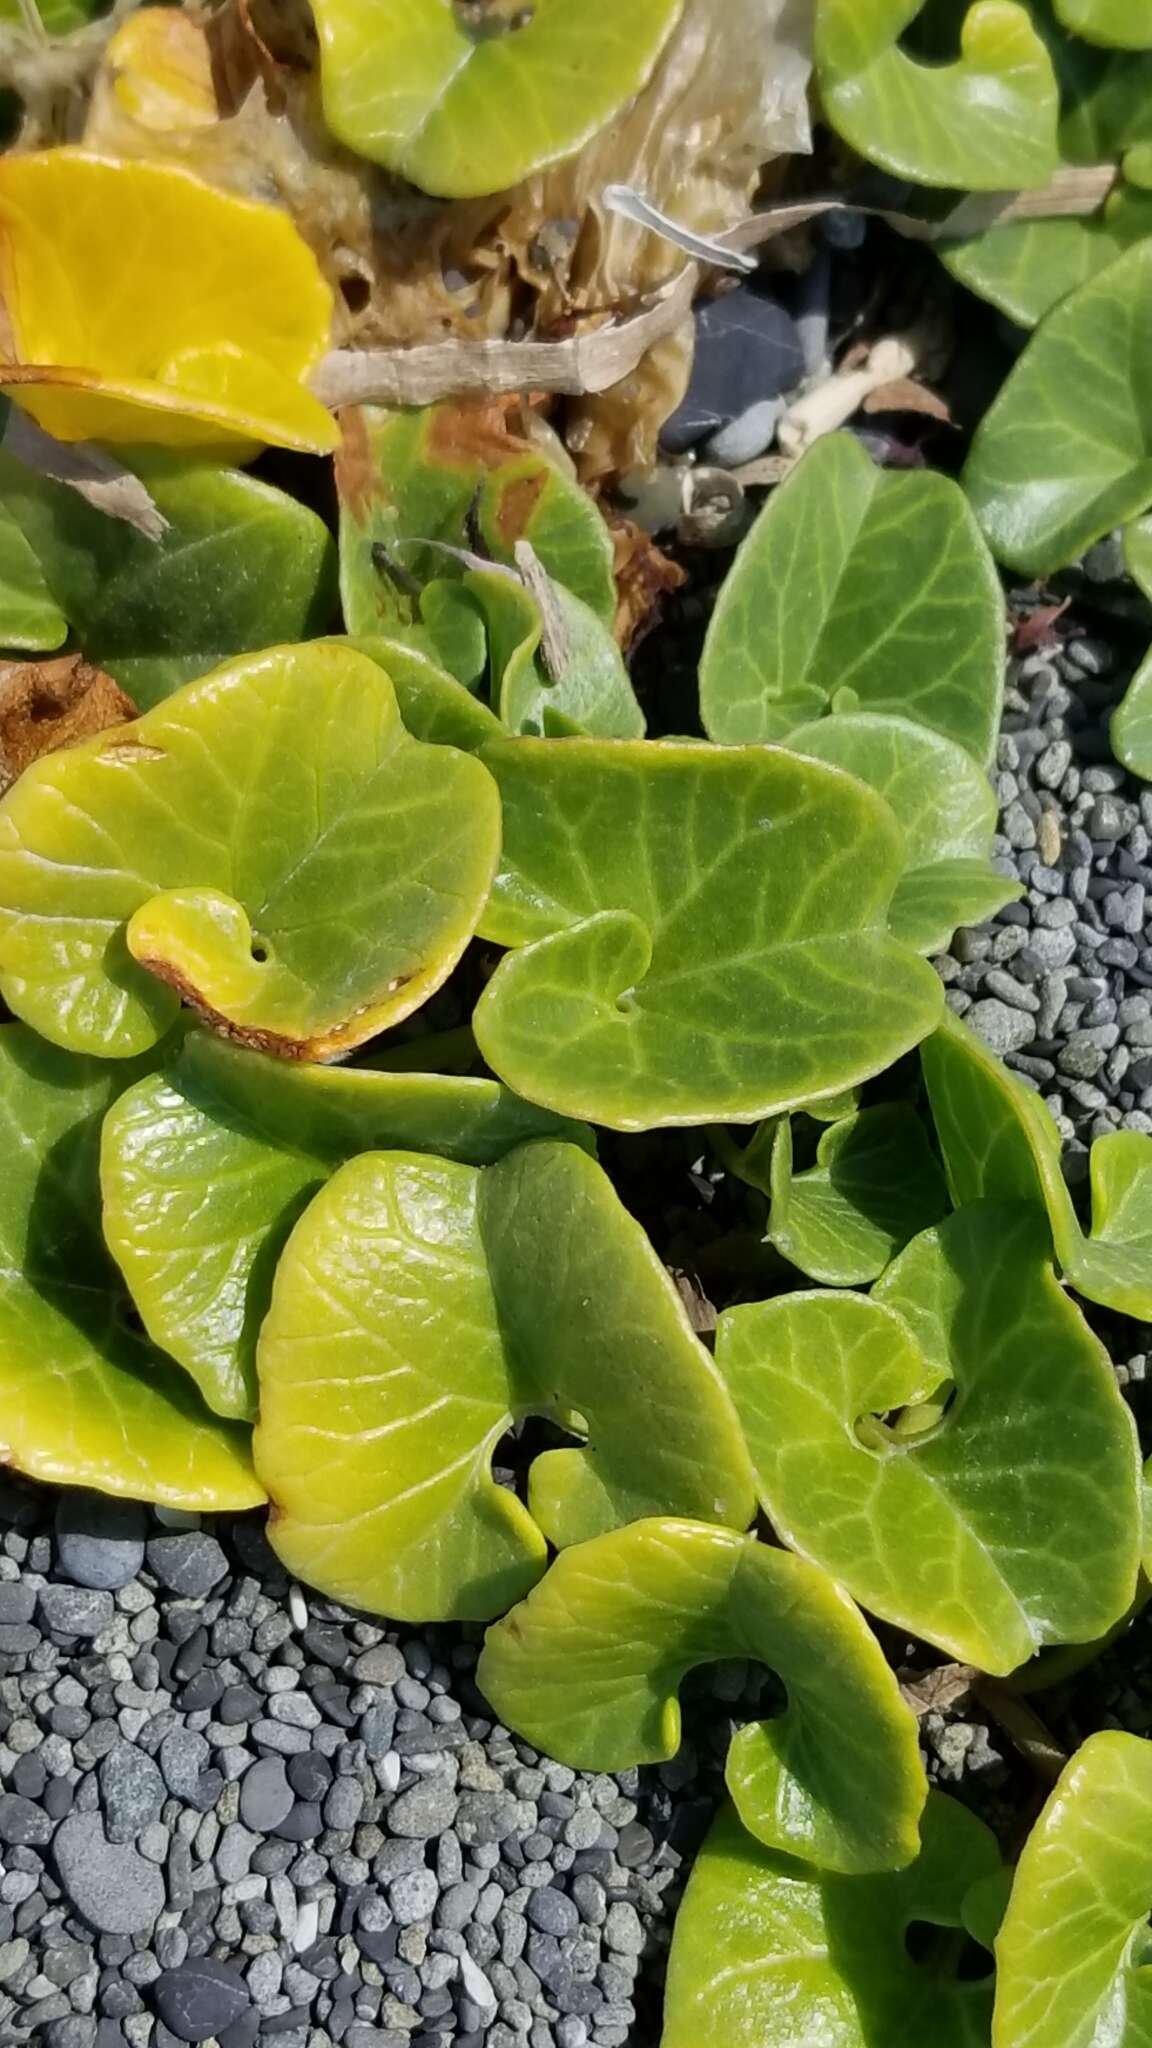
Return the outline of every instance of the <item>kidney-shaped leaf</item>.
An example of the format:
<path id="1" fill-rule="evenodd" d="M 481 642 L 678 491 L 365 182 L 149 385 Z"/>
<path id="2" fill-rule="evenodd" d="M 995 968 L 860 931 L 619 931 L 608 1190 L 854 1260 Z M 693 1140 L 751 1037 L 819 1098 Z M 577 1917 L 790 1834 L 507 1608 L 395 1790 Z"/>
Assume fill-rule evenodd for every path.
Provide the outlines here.
<path id="1" fill-rule="evenodd" d="M 463 198 L 497 192 L 580 147 L 643 87 L 681 10 L 682 0 L 631 0 L 623 13 L 613 0 L 537 0 L 529 7 L 495 0 L 315 0 L 321 48 L 324 113 L 331 131 L 352 150 L 386 166 L 432 194 Z"/>
<path id="2" fill-rule="evenodd" d="M 954 1947 L 968 1893 L 1002 1870 L 994 1835 L 973 1813 L 935 1790 L 925 1806 L 919 1855 L 904 1870 L 861 1877 L 817 1875 L 754 1840 L 731 1810 L 722 1811 L 698 1855 L 677 1917 L 669 1960 L 662 2048 L 875 2048 L 917 2043 L 939 2048 L 979 2048 L 988 2041 L 993 1992 L 987 1982 L 958 1980 L 932 1952 L 914 1961 L 906 1942 L 911 1925 L 941 1930 L 940 1948 Z"/>
<path id="3" fill-rule="evenodd" d="M 1099 213 L 1087 218 L 1057 218 L 1009 223 L 948 247 L 943 256 L 947 267 L 961 282 L 987 299 L 1020 325 L 1034 327 L 1052 308 L 1115 261 L 1127 248 L 1152 234 L 1152 194 L 1121 185 L 1111 192 Z"/>
<path id="4" fill-rule="evenodd" d="M 761 1661 L 778 1674 L 789 1696 L 785 1713 L 747 1725 L 733 1738 L 725 1777 L 743 1824 L 763 1842 L 827 1869 L 855 1872 L 900 1868 L 914 1858 L 926 1788 L 912 1719 L 877 1643 L 847 1594 L 812 1563 L 732 1532 L 677 1520 L 638 1522 L 565 1552 L 519 1608 L 488 1631 L 476 1678 L 502 1720 L 532 1744 L 576 1768 L 611 1771 L 672 1758 L 680 1743 L 679 1685 L 693 1667 L 731 1657 Z"/>
<path id="5" fill-rule="evenodd" d="M 828 1286 L 843 1287 L 873 1281 L 912 1237 L 941 1218 L 949 1206 L 944 1178 L 924 1127 L 910 1104 L 899 1102 L 879 1105 L 835 1120 L 821 1135 L 813 1167 L 794 1173 L 791 1121 L 782 1119 L 776 1129 L 771 1156 L 771 1209 L 767 1239 L 800 1271 Z"/>
<path id="6" fill-rule="evenodd" d="M 1152 1743 L 1127 1733 L 1107 1729 L 1088 1738 L 1063 1771 L 1021 1854 L 1006 1915 L 996 1943 L 997 1983 L 992 2035 L 994 2048 L 1142 2048 L 1152 2039 L 1152 1971 L 1148 1967 L 1148 1917 L 1152 1901 Z"/>
<path id="7" fill-rule="evenodd" d="M 1134 1597 L 1141 1533 L 1140 1467 L 1134 1429 L 1104 1350 L 1055 1278 L 1043 1216 L 1032 1207 L 973 1205 L 917 1238 L 889 1269 L 872 1296 L 803 1292 L 724 1312 L 716 1350 L 744 1423 L 766 1510 L 780 1535 L 825 1568 L 871 1611 L 986 1671 L 1008 1673 L 1046 1643 L 1091 1641 L 1114 1623 Z"/>
<path id="8" fill-rule="evenodd" d="M 772 495 L 739 551 L 712 613 L 699 674 L 704 729 L 717 741 L 783 740 L 798 724 L 820 717 L 832 704 L 902 716 L 951 738 L 982 762 L 989 758 L 998 726 L 1003 674 L 1003 601 L 995 567 L 957 484 L 930 471 L 885 474 L 849 434 L 820 439 L 783 486 Z"/>
<path id="9" fill-rule="evenodd" d="M 931 954 L 944 948 L 959 925 L 979 923 L 1021 893 L 1020 883 L 998 873 L 989 860 L 997 805 L 987 776 L 963 747 L 911 719 L 867 713 L 837 714 L 794 729 L 786 741 L 790 748 L 834 763 L 868 783 L 886 798 L 905 832 L 907 866 L 895 893 L 888 920 L 893 934 L 918 951 Z"/>
<path id="10" fill-rule="evenodd" d="M 516 734 L 543 736 L 583 733 L 612 738 L 637 738 L 644 734 L 645 721 L 631 685 L 621 652 L 608 626 L 587 605 L 560 584 L 552 583 L 548 601 L 559 637 L 558 650 L 550 658 L 544 644 L 544 623 L 540 604 L 525 586 L 495 572 L 470 572 L 463 587 L 475 603 L 486 630 L 492 698 L 506 727 Z"/>
<path id="11" fill-rule="evenodd" d="M 210 1405 L 221 1412 L 251 1416 L 255 1410 L 255 1342 L 270 1297 L 274 1265 L 291 1225 L 332 1170 L 361 1151 L 389 1148 L 431 1153 L 483 1166 L 530 1137 L 558 1134 L 591 1147 L 591 1133 L 523 1102 L 489 1079 L 286 1063 L 193 1031 L 169 1066 L 128 1088 L 105 1118 L 100 1159 L 105 1235 L 151 1336 L 196 1378 Z"/>
<path id="12" fill-rule="evenodd" d="M 1152 1223 L 1152 1139 L 1140 1133 L 1115 1133 L 1094 1142 L 1090 1162 L 1093 1197 L 1092 1235 L 1084 1234 L 1061 1170 L 1059 1131 L 1041 1098 L 1016 1078 L 961 1021 L 945 1011 L 942 1024 L 923 1047 L 924 1075 L 950 1187 L 956 1202 L 1030 1200 L 1046 1206 L 1058 1264 L 1069 1285 L 1088 1299 L 1144 1321 L 1152 1318 Z"/>
<path id="13" fill-rule="evenodd" d="M 339 642 L 365 654 L 382 666 L 393 684 L 404 725 L 414 738 L 434 744 L 451 746 L 467 752 L 478 752 L 488 741 L 506 736 L 499 718 L 448 673 L 418 641 L 407 637 L 409 629 L 403 629 L 406 638 L 381 635 L 352 636 Z"/>
<path id="14" fill-rule="evenodd" d="M 298 1221 L 280 1262 L 257 1349 L 261 1412 L 256 1439 L 258 1467 L 277 1508 L 271 1539 L 290 1569 L 342 1599 L 406 1619 L 489 1618 L 527 1590 L 544 1567 L 545 1539 L 565 1545 L 664 1507 L 744 1528 L 753 1510 L 750 1468 L 731 1400 L 643 1231 L 621 1207 L 606 1177 L 582 1149 L 542 1139 L 483 1169 L 406 1153 L 368 1153 L 340 1168 Z M 546 1450 L 531 1466 L 527 1509 L 491 1476 L 491 1454 L 510 1419 L 545 1414 L 588 1435 L 586 1447 Z"/>
<path id="15" fill-rule="evenodd" d="M 332 299 L 314 257 L 285 212 L 217 189 L 181 168 L 60 148 L 0 158 L 0 284 L 14 344 L 14 362 L 0 364 L 0 386 L 60 440 L 152 441 L 185 447 L 260 442 L 325 453 L 339 440 L 334 421 L 303 381 L 327 345 Z"/>
<path id="16" fill-rule="evenodd" d="M 474 1029 L 487 1062 L 518 1094 L 623 1130 L 708 1121 L 749 1121 L 833 1093 L 882 1070 L 933 1026 L 942 999 L 932 971 L 886 931 L 887 910 L 902 867 L 902 838 L 888 805 L 866 786 L 831 767 L 782 750 L 714 748 L 701 743 L 521 739 L 495 743 L 482 751 L 501 788 L 505 856 L 481 927 L 487 936 L 518 949 L 503 960 L 476 1007 Z"/>
<path id="17" fill-rule="evenodd" d="M 978 429 L 963 481 L 993 551 L 1008 566 L 1031 577 L 1047 575 L 1065 566 L 1106 533 L 1144 512 L 1152 501 L 1152 388 L 1142 373 L 1144 341 L 1152 319 L 1152 238 L 1139 243 L 1110 267 L 1062 301 L 1043 321 Z"/>
<path id="18" fill-rule="evenodd" d="M 816 0 L 816 58 L 822 105 L 832 126 L 862 155 L 899 176 L 924 184 L 986 190 L 1043 184 L 1056 167 L 1057 88 L 1049 56 L 1024 7 L 1007 0 L 979 0 L 949 12 L 962 15 L 961 54 L 953 63 L 924 64 L 901 47 L 901 36 L 922 10 L 922 0 Z"/>
<path id="19" fill-rule="evenodd" d="M 169 526 L 159 541 L 150 540 L 86 502 L 75 490 L 33 474 L 0 452 L 0 489 L 38 558 L 44 579 L 88 659 L 113 675 L 140 708 L 149 708 L 174 689 L 238 653 L 310 638 L 328 626 L 336 601 L 335 550 L 323 521 L 285 493 L 248 475 L 154 449 L 125 451 L 133 473 L 142 478 Z"/>
<path id="20" fill-rule="evenodd" d="M 491 779 L 475 758 L 412 740 L 402 725 L 391 685 L 379 665 L 344 645 L 320 642 L 247 657 L 180 691 L 137 721 L 72 750 L 43 757 L 24 773 L 0 805 L 0 990 L 16 1013 L 71 1050 L 126 1057 L 158 1041 L 184 997 L 230 1035 L 288 1057 L 331 1058 L 409 1014 L 444 980 L 467 944 L 488 891 L 499 846 L 499 804 Z"/>
<path id="21" fill-rule="evenodd" d="M 1152 0 L 1056 0 L 1056 12 L 1063 25 L 1074 34 L 1093 42 L 1120 49 L 1137 50 L 1152 48 Z"/>
<path id="22" fill-rule="evenodd" d="M 197 1509 L 241 1509 L 264 1500 L 251 1466 L 248 1433 L 209 1414 L 184 1374 L 140 1336 L 132 1321 L 132 1303 L 101 1239 L 98 1152 L 101 1117 L 131 1070 L 67 1056 L 19 1024 L 0 1026 L 0 1129 L 5 1163 L 0 1182 L 0 1434 L 5 1462 L 38 1478 Z"/>

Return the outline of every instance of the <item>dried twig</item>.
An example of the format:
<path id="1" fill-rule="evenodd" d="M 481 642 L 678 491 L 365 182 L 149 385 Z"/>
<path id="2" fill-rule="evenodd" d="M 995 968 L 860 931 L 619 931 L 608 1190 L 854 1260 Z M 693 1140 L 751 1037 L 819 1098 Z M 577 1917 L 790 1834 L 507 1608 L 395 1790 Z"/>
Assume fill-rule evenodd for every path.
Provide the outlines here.
<path id="1" fill-rule="evenodd" d="M 73 489 L 96 509 L 133 527 L 149 540 L 159 541 L 169 526 L 144 484 L 113 457 L 89 442 L 62 443 L 44 431 L 15 404 L 9 410 L 0 439 L 2 450 L 34 472 Z"/>

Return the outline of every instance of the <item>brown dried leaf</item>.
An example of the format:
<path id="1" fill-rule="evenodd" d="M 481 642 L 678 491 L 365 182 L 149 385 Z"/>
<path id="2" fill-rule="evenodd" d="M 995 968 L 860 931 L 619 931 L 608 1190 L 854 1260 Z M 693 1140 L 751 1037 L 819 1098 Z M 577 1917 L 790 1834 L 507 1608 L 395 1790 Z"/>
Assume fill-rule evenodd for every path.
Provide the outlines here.
<path id="1" fill-rule="evenodd" d="M 687 582 L 687 572 L 663 553 L 648 533 L 628 519 L 616 516 L 610 519 L 614 550 L 614 571 L 617 589 L 617 609 L 614 624 L 615 639 L 625 653 L 633 649 L 657 622 L 664 597 Z"/>
<path id="2" fill-rule="evenodd" d="M 882 386 L 872 392 L 864 401 L 862 409 L 865 414 L 896 412 L 921 414 L 946 424 L 952 424 L 952 412 L 944 399 L 914 378 L 906 377 Z"/>
<path id="3" fill-rule="evenodd" d="M 914 1679 L 900 1682 L 901 1694 L 919 1719 L 931 1712 L 945 1712 L 967 1696 L 971 1690 L 976 1674 L 974 1667 L 958 1663 L 949 1663 L 934 1667 Z"/>
<path id="4" fill-rule="evenodd" d="M 42 661 L 0 663 L 0 794 L 35 760 L 44 754 L 85 741 L 100 732 L 128 723 L 138 715 L 135 704 L 107 674 L 88 663 L 80 654 L 73 654 Z"/>

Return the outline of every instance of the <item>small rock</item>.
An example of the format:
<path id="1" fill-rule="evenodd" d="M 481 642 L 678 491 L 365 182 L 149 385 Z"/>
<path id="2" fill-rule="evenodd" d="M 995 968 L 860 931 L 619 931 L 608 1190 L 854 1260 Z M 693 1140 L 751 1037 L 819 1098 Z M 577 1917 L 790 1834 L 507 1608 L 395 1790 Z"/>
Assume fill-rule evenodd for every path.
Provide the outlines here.
<path id="1" fill-rule="evenodd" d="M 54 1860 L 61 1884 L 78 1913 L 98 1932 L 109 1934 L 137 1934 L 151 1928 L 165 1904 L 164 1882 L 159 1870 L 137 1854 L 130 1845 L 109 1844 L 98 1812 L 73 1812 L 59 1825 L 53 1845 Z"/>
<path id="2" fill-rule="evenodd" d="M 39 1804 L 14 1792 L 0 1795 L 0 1842 L 8 1846 L 37 1847 L 45 1845 L 52 1835 L 52 1822 Z"/>
<path id="3" fill-rule="evenodd" d="M 156 1981 L 152 1993 L 161 2021 L 178 2040 L 187 2043 L 197 2043 L 219 2035 L 247 2012 L 251 2003 L 246 1985 L 238 1970 L 227 1963 L 205 1957 L 187 1961 L 177 1969 L 164 1972 Z"/>
<path id="4" fill-rule="evenodd" d="M 774 397 L 756 401 L 711 437 L 705 445 L 705 458 L 724 468 L 735 469 L 763 454 L 771 445 L 784 408 L 784 397 Z"/>
<path id="5" fill-rule="evenodd" d="M 691 377 L 685 398 L 661 431 L 661 446 L 670 453 L 681 454 L 726 426 L 760 402 L 775 399 L 795 388 L 804 374 L 803 351 L 794 320 L 772 299 L 746 283 L 702 305 L 696 314 L 696 341 Z"/>
<path id="6" fill-rule="evenodd" d="M 132 1841 L 151 1823 L 159 1819 L 165 1797 L 165 1782 L 151 1757 L 131 1743 L 119 1742 L 102 1760 L 99 1767 L 99 1786 L 108 1840 L 116 1845 Z"/>
<path id="7" fill-rule="evenodd" d="M 971 1006 L 967 1019 L 987 1046 L 1002 1056 L 1009 1051 L 1021 1051 L 1035 1036 L 1035 1021 L 1028 1013 L 1008 1006 L 998 998 L 979 1000 Z"/>
<path id="8" fill-rule="evenodd" d="M 259 1760 L 244 1775 L 240 1783 L 240 1816 L 245 1826 L 262 1835 L 278 1827 L 285 1821 L 295 1802 L 294 1795 L 288 1783 L 283 1760 L 277 1756 Z"/>
<path id="9" fill-rule="evenodd" d="M 456 1815 L 458 1803 L 457 1794 L 448 1778 L 437 1774 L 421 1781 L 396 1799 L 387 1814 L 387 1825 L 394 1835 L 415 1840 L 427 1840 L 443 1834 L 451 1827 Z"/>
<path id="10" fill-rule="evenodd" d="M 397 1926 L 408 1927 L 431 1917 L 438 1895 L 438 1883 L 433 1873 L 425 1869 L 419 1869 L 397 1876 L 388 1886 L 388 1899 Z"/>
<path id="11" fill-rule="evenodd" d="M 177 1727 L 164 1736 L 159 1748 L 159 1762 L 164 1781 L 173 1797 L 188 1802 L 195 1801 L 202 1773 L 209 1764 L 210 1751 L 203 1737 L 187 1727 Z"/>
<path id="12" fill-rule="evenodd" d="M 39 1596 L 40 1617 L 43 1625 L 60 1634 L 78 1637 L 93 1637 L 103 1632 L 111 1623 L 115 1609 L 110 1591 L 62 1584 L 50 1584 L 41 1588 Z"/>
<path id="13" fill-rule="evenodd" d="M 115 1591 L 134 1579 L 144 1563 L 145 1511 L 139 1503 L 93 1492 L 69 1489 L 58 1501 L 55 1526 L 57 1560 L 61 1573 L 79 1587 Z"/>
<path id="14" fill-rule="evenodd" d="M 382 1644 L 365 1651 L 356 1658 L 353 1668 L 356 1677 L 363 1684 L 391 1687 L 405 1675 L 406 1667 L 403 1655 L 397 1647 Z"/>
<path id="15" fill-rule="evenodd" d="M 199 1529 L 174 1533 L 152 1539 L 147 1546 L 148 1568 L 166 1589 L 183 1598 L 205 1598 L 228 1573 L 227 1559 L 217 1539 Z"/>

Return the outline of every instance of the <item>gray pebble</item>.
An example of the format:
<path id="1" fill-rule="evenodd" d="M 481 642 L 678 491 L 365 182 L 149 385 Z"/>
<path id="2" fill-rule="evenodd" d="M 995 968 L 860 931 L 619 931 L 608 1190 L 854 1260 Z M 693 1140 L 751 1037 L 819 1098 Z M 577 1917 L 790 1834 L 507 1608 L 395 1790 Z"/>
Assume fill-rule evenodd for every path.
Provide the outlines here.
<path id="1" fill-rule="evenodd" d="M 427 1840 L 438 1836 L 451 1827 L 457 1813 L 458 1799 L 453 1785 L 447 1777 L 437 1774 L 421 1781 L 397 1798 L 387 1812 L 387 1824 L 393 1834 L 417 1840 Z"/>
<path id="2" fill-rule="evenodd" d="M 183 1598 L 205 1598 L 228 1572 L 227 1559 L 218 1541 L 208 1533 L 198 1530 L 173 1533 L 154 1538 L 147 1545 L 147 1567 L 166 1589 Z"/>
<path id="3" fill-rule="evenodd" d="M 110 1626 L 114 1613 L 114 1605 L 111 1592 L 64 1584 L 50 1584 L 41 1588 L 39 1595 L 39 1611 L 42 1624 L 59 1634 L 80 1637 L 92 1637 L 100 1634 Z"/>
<path id="4" fill-rule="evenodd" d="M 165 1902 L 164 1883 L 159 1871 L 128 1845 L 110 1844 L 98 1813 L 71 1813 L 59 1826 L 53 1844 L 53 1857 L 62 1886 L 79 1915 L 100 1933 L 133 1934 L 151 1929 Z"/>
<path id="5" fill-rule="evenodd" d="M 58 1500 L 55 1522 L 56 1558 L 61 1574 L 80 1587 L 116 1591 L 134 1579 L 144 1563 L 145 1509 L 138 1503 L 95 1492 L 67 1489 Z"/>
<path id="6" fill-rule="evenodd" d="M 294 1795 L 288 1783 L 283 1761 L 277 1756 L 259 1760 L 245 1774 L 240 1783 L 240 1816 L 245 1826 L 259 1834 L 266 1833 L 283 1823 L 294 1805 Z"/>

